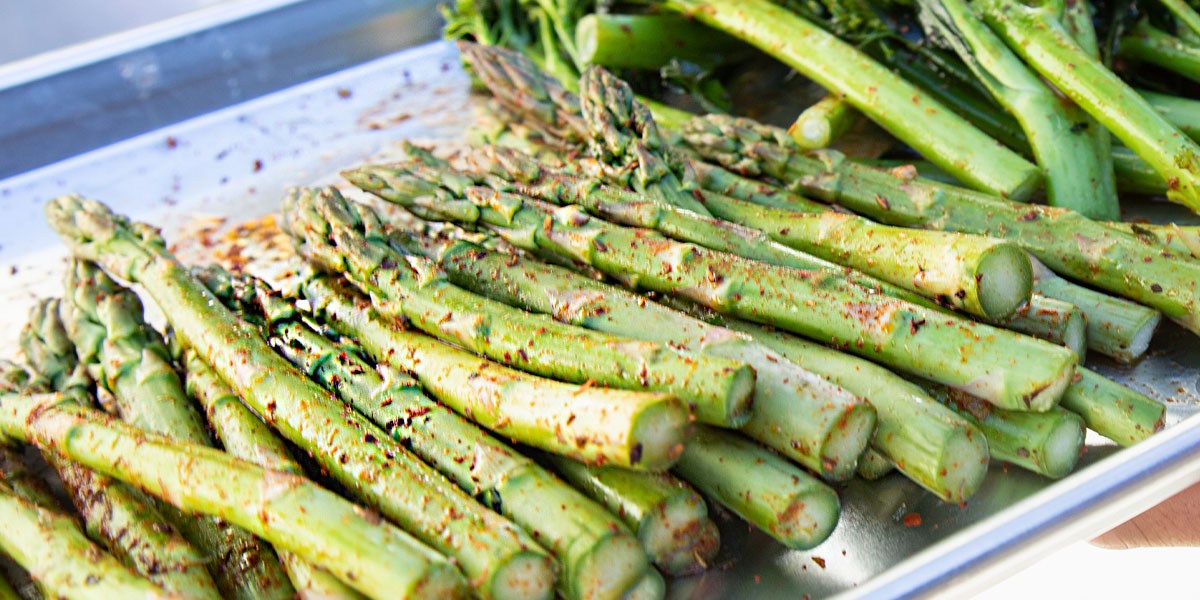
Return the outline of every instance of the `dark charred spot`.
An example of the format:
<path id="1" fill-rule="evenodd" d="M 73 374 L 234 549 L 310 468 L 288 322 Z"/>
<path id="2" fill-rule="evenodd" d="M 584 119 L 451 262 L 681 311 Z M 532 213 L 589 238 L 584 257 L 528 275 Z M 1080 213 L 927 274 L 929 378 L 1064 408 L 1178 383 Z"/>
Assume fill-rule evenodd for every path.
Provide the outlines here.
<path id="1" fill-rule="evenodd" d="M 642 457 L 643 447 L 640 442 L 635 444 L 630 453 L 630 465 L 636 465 L 640 463 Z"/>
<path id="2" fill-rule="evenodd" d="M 1038 219 L 1038 215 L 1036 210 L 1031 210 L 1026 213 L 1018 217 L 1017 221 L 1027 222 L 1034 221 Z"/>
<path id="3" fill-rule="evenodd" d="M 1162 293 L 1163 289 L 1161 285 L 1157 283 L 1155 283 L 1150 286 L 1151 290 L 1155 293 Z"/>
<path id="4" fill-rule="evenodd" d="M 917 319 L 910 321 L 910 333 L 914 335 L 918 333 L 919 329 L 926 324 L 926 319 Z"/>
<path id="5" fill-rule="evenodd" d="M 886 210 L 890 209 L 890 205 L 887 199 L 879 194 L 874 194 L 874 198 L 878 205 Z"/>
<path id="6" fill-rule="evenodd" d="M 377 438 L 373 434 L 368 432 L 369 433 L 364 434 L 363 441 L 368 444 L 374 444 L 377 442 Z"/>

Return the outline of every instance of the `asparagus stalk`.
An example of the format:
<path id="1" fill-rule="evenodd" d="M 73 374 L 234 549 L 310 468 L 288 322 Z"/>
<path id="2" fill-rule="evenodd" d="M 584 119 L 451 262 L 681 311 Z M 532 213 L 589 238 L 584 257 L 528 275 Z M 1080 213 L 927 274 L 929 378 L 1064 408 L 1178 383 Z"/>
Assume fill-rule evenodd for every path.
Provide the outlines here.
<path id="1" fill-rule="evenodd" d="M 426 397 L 415 378 L 388 368 L 383 376 L 358 355 L 359 347 L 349 342 L 335 343 L 305 324 L 294 306 L 259 281 L 245 278 L 222 287 L 230 292 L 221 297 L 232 308 L 263 315 L 269 329 L 271 344 L 285 357 L 437 469 L 458 483 L 461 487 L 530 532 L 557 557 L 562 570 L 560 591 L 569 598 L 619 598 L 635 586 L 648 568 L 646 557 L 636 541 L 612 515 L 529 459 L 464 418 Z M 211 269 L 202 277 L 210 287 L 228 275 Z"/>
<path id="2" fill-rule="evenodd" d="M 1087 427 L 1123 446 L 1128 446 L 1164 429 L 1165 406 L 1127 387 L 1110 380 L 1088 369 L 1080 368 L 1077 372 L 1075 382 L 1067 389 L 1061 401 L 1061 406 L 1081 416 Z"/>
<path id="3" fill-rule="evenodd" d="M 465 597 L 466 581 L 446 559 L 407 534 L 301 476 L 260 467 L 204 445 L 178 441 L 144 431 L 95 410 L 63 403 L 58 396 L 0 396 L 0 426 L 9 434 L 136 486 L 185 510 L 227 520 L 334 573 L 366 595 L 377 598 L 401 596 L 438 598 Z"/>
<path id="4" fill-rule="evenodd" d="M 620 517 L 637 536 L 642 546 L 658 568 L 671 577 L 698 574 L 709 566 L 719 550 L 719 530 L 709 517 L 706 504 L 691 486 L 667 473 L 645 473 L 604 466 L 591 466 L 556 455 L 542 454 L 540 458 L 573 485 Z"/>
<path id="5" fill-rule="evenodd" d="M 0 549 L 30 573 L 32 579 L 46 592 L 60 598 L 167 598 L 172 597 L 150 581 L 132 572 L 117 560 L 92 543 L 78 527 L 74 520 L 19 496 L 4 481 L 0 481 L 0 521 L 5 524 L 0 534 Z"/>
<path id="6" fill-rule="evenodd" d="M 844 97 L 833 94 L 827 94 L 802 112 L 787 130 L 797 145 L 805 149 L 827 148 L 848 129 L 858 116 L 852 105 Z"/>
<path id="7" fill-rule="evenodd" d="M 76 261 L 67 272 L 65 288 L 70 294 L 61 310 L 67 333 L 75 343 L 81 364 L 86 366 L 94 380 L 114 394 L 123 419 L 136 427 L 186 442 L 211 446 L 212 441 L 200 415 L 186 393 L 163 340 L 143 319 L 141 302 L 133 292 L 118 285 L 92 262 Z M 290 598 L 295 593 L 273 550 L 243 531 L 212 519 L 197 519 L 172 510 L 167 515 L 187 538 L 203 552 L 218 558 L 208 568 L 223 595 L 248 598 Z"/>
<path id="8" fill-rule="evenodd" d="M 1068 348 L 1078 356 L 1080 363 L 1084 363 L 1089 342 L 1087 332 L 1089 323 L 1083 312 L 1072 303 L 1035 293 L 1031 298 L 1030 302 L 1024 306 L 1013 316 L 1002 323 L 1005 328 L 1024 333 Z"/>
<path id="9" fill-rule="evenodd" d="M 618 14 L 597 12 L 588 14 L 578 20 L 575 31 L 575 45 L 581 61 L 587 65 L 598 65 L 610 68 L 659 69 L 676 59 L 704 66 L 715 66 L 730 60 L 731 56 L 745 54 L 746 46 L 736 39 L 697 23 L 693 20 L 676 14 Z"/>
<path id="10" fill-rule="evenodd" d="M 1157 171 L 1128 148 L 1122 147 L 1113 147 L 1112 153 L 1119 190 L 1125 193 L 1160 196 L 1168 192 L 1168 182 Z"/>
<path id="11" fill-rule="evenodd" d="M 1138 94 L 1169 122 L 1193 139 L 1200 137 L 1200 102 L 1194 99 L 1164 94 L 1147 90 L 1137 90 Z"/>
<path id="12" fill-rule="evenodd" d="M 304 477 L 303 470 L 280 439 L 255 415 L 241 401 L 194 351 L 186 350 L 183 357 L 187 392 L 200 403 L 216 436 L 228 454 L 269 470 Z M 300 598 L 348 599 L 363 598 L 359 593 L 323 569 L 314 566 L 295 554 L 276 548 L 282 565 Z"/>
<path id="13" fill-rule="evenodd" d="M 996 409 L 971 397 L 953 393 L 942 386 L 926 386 L 927 391 L 981 429 L 987 440 L 990 456 L 994 459 L 1004 461 L 1050 478 L 1061 478 L 1073 470 L 1082 451 L 1085 431 L 1084 422 L 1078 415 L 1060 407 L 1041 413 Z"/>
<path id="14" fill-rule="evenodd" d="M 973 187 L 1018 200 L 1024 199 L 1040 185 L 1040 173 L 1036 167 L 1002 146 L 918 88 L 907 82 L 860 51 L 783 8 L 774 6 L 765 0 L 670 0 L 666 6 L 746 41 L 786 63 L 830 91 L 843 95 L 854 107 L 921 154 Z"/>
<path id="15" fill-rule="evenodd" d="M 700 425 L 696 434 L 697 442 L 688 445 L 675 468 L 676 474 L 747 521 L 755 525 L 788 548 L 805 549 L 814 547 L 827 538 L 836 524 L 841 510 L 837 495 L 832 489 L 772 452 L 734 433 Z M 755 465 L 755 469 L 748 469 L 746 465 Z"/>
<path id="16" fill-rule="evenodd" d="M 1169 184 L 1167 199 L 1189 207 L 1194 211 L 1200 210 L 1200 188 L 1196 179 L 1200 171 L 1200 147 L 1168 122 L 1132 89 L 1077 43 L 1055 17 L 1062 12 L 1063 2 L 1055 0 L 1032 6 L 1013 0 L 987 0 L 979 4 L 983 17 L 996 33 L 1033 68 L 1120 139 L 1124 144 L 1148 162 Z"/>
<path id="17" fill-rule="evenodd" d="M 884 298 L 831 272 L 786 269 L 669 240 L 652 232 L 610 225 L 571 209 L 555 209 L 523 196 L 472 186 L 463 195 L 479 209 L 475 222 L 495 229 L 517 246 L 532 247 L 580 261 L 645 289 L 677 294 L 721 312 L 766 323 L 840 346 L 871 359 L 963 389 L 1004 407 L 1043 411 L 1053 405 L 1071 377 L 1076 358 L 1070 351 L 1047 343 L 980 324 L 951 317 L 939 311 L 892 298 Z M 445 203 L 427 195 L 395 189 L 382 197 L 432 213 Z M 457 199 L 453 191 L 439 187 L 443 194 Z M 428 181 L 407 190 L 428 189 Z M 961 360 L 968 353 L 974 360 Z M 801 304 L 809 310 L 794 310 Z"/>
<path id="18" fill-rule="evenodd" d="M 384 315 L 403 316 L 425 332 L 503 363 L 544 376 L 580 383 L 591 381 L 626 389 L 676 394 L 701 422 L 737 427 L 746 422 L 754 380 L 754 371 L 738 361 L 679 353 L 663 345 L 585 331 L 472 294 L 448 282 L 426 258 L 405 256 L 382 240 L 383 226 L 370 208 L 345 201 L 335 189 L 297 191 L 286 200 L 283 218 L 303 254 L 333 272 L 345 272 L 353 282 L 370 293 Z M 623 465 L 658 470 L 673 461 L 672 447 L 682 440 L 686 415 L 676 401 L 668 396 L 642 396 L 635 414 L 641 425 L 663 433 L 660 444 L 642 446 L 644 465 L 635 460 Z M 546 425 L 556 428 L 575 416 L 567 412 L 553 416 L 548 412 L 540 416 L 550 418 Z"/>
<path id="19" fill-rule="evenodd" d="M 1089 131 L 1101 127 L 1076 106 L 1061 101 L 979 18 L 967 2 L 960 0 L 923 0 L 920 4 L 921 23 L 932 37 L 949 45 L 987 87 L 995 99 L 1020 123 L 1039 165 L 1045 172 L 1047 200 L 1050 205 L 1068 208 L 1094 219 L 1117 219 L 1120 214 L 1111 160 L 1105 140 L 1095 140 Z"/>
<path id="20" fill-rule="evenodd" d="M 18 595 L 16 591 L 3 573 L 0 573 L 0 600 L 22 600 L 22 597 Z"/>
<path id="21" fill-rule="evenodd" d="M 1200 15 L 1190 6 L 1186 0 L 1158 0 L 1171 14 L 1177 21 L 1177 28 L 1180 39 L 1194 42 L 1200 38 Z"/>
<path id="22" fill-rule="evenodd" d="M 1104 294 L 1072 283 L 1060 277 L 1039 262 L 1034 260 L 1035 288 L 1040 294 L 1073 304 L 1084 314 L 1086 322 L 1086 340 L 1089 348 L 1123 363 L 1132 363 L 1145 354 L 1161 317 L 1159 312 L 1136 303 Z"/>
<path id="23" fill-rule="evenodd" d="M 108 271 L 140 283 L 162 307 L 176 335 L 187 346 L 195 349 L 241 398 L 288 440 L 309 452 L 325 470 L 357 497 L 427 543 L 453 557 L 472 583 L 476 593 L 485 598 L 546 597 L 553 593 L 554 577 L 550 559 L 523 531 L 487 510 L 380 432 L 375 444 L 364 442 L 365 434 L 377 430 L 366 418 L 345 411 L 343 406 L 272 350 L 255 330 L 232 315 L 166 251 L 162 238 L 148 226 L 132 223 L 101 204 L 70 195 L 53 200 L 47 207 L 47 219 L 76 255 L 100 261 Z"/>
<path id="24" fill-rule="evenodd" d="M 1130 233 L 1144 240 L 1150 241 L 1181 256 L 1200 259 L 1200 226 L 1194 226 L 1178 225 L 1173 223 L 1163 224 L 1129 223 L 1110 223 L 1109 225 L 1122 231 Z"/>
<path id="25" fill-rule="evenodd" d="M 1200 48 L 1193 45 L 1152 26 L 1143 19 L 1119 41 L 1118 52 L 1121 57 L 1149 63 L 1195 81 L 1200 81 Z"/>
<path id="26" fill-rule="evenodd" d="M 786 539 L 795 539 L 798 544 L 815 545 L 830 533 L 837 517 L 836 503 L 827 502 L 822 492 L 820 503 L 803 505 L 803 494 L 797 494 L 798 488 L 809 490 L 811 478 L 804 471 L 773 454 L 759 449 L 749 454 L 744 461 L 732 455 L 739 447 L 721 445 L 722 438 L 700 435 L 689 442 L 677 465 L 689 460 L 688 448 L 706 444 L 710 446 L 690 456 L 730 456 L 729 461 L 707 470 L 697 462 L 695 469 L 703 472 L 707 488 L 696 481 L 690 481 L 707 494 L 712 490 L 737 490 L 741 494 L 728 497 L 729 505 L 753 524 L 769 532 L 779 528 L 779 516 L 776 512 L 750 510 L 755 506 L 773 502 L 784 508 L 793 507 L 792 512 L 782 514 L 794 523 L 804 522 L 817 525 L 800 529 L 790 528 L 780 533 Z M 331 325 L 341 333 L 354 338 L 378 360 L 391 360 L 393 365 L 412 369 L 425 387 L 436 394 L 437 371 L 428 366 L 434 362 L 427 354 L 414 351 L 413 335 L 400 328 L 393 321 L 380 318 L 365 300 L 354 298 L 322 276 L 315 276 L 296 282 L 300 292 L 323 322 Z M 774 475 L 784 473 L 784 483 L 778 485 Z M 512 391 L 519 393 L 525 391 L 514 387 Z M 647 587 L 652 587 L 653 581 L 647 581 Z"/>
<path id="27" fill-rule="evenodd" d="M 833 153 L 823 152 L 812 158 L 801 156 L 782 130 L 763 126 L 748 120 L 713 116 L 690 121 L 684 132 L 685 139 L 702 155 L 746 176 L 766 175 L 789 182 L 809 197 L 840 205 L 878 221 L 893 224 L 988 235 L 1015 242 L 1055 271 L 1155 308 L 1195 332 L 1200 332 L 1200 308 L 1198 304 L 1200 264 L 1164 259 L 1160 252 L 1132 237 L 1063 209 L 1010 203 L 996 197 L 852 163 Z"/>
<path id="28" fill-rule="evenodd" d="M 123 563 L 169 592 L 200 598 L 220 598 L 220 591 L 205 566 L 209 560 L 177 531 L 150 500 L 126 484 L 73 463 L 54 453 L 44 453 L 46 459 L 56 470 L 90 537 L 101 542 Z M 36 303 L 20 339 L 23 353 L 36 373 L 30 389 L 41 391 L 56 391 L 66 394 L 82 406 L 93 406 L 92 401 L 78 378 L 85 378 L 76 359 L 75 350 L 60 316 L 62 303 L 56 298 Z"/>

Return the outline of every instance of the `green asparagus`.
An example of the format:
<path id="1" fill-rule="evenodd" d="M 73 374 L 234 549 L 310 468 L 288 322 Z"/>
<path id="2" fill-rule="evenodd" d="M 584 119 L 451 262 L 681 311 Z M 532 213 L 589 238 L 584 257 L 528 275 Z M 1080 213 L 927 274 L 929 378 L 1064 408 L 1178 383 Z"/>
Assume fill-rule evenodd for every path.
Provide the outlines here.
<path id="1" fill-rule="evenodd" d="M 448 560 L 397 528 L 302 477 L 284 472 L 265 469 L 204 445 L 178 441 L 144 431 L 98 411 L 73 405 L 56 396 L 0 396 L 0 430 L 135 486 L 182 509 L 227 520 L 275 544 L 329 570 L 370 597 L 416 596 L 434 598 L 465 597 L 466 581 Z"/>
<path id="2" fill-rule="evenodd" d="M 76 261 L 68 270 L 64 288 L 70 294 L 62 306 L 64 326 L 77 349 L 80 360 L 97 383 L 113 393 L 123 419 L 136 427 L 187 442 L 212 446 L 212 440 L 199 413 L 188 397 L 163 340 L 143 319 L 141 302 L 132 291 L 120 286 L 92 262 Z M 208 568 L 224 597 L 287 598 L 295 594 L 273 550 L 243 531 L 213 519 L 199 519 L 174 511 L 167 511 L 167 516 L 197 548 L 215 559 Z"/>
<path id="3" fill-rule="evenodd" d="M 665 346 L 596 333 L 558 323 L 467 292 L 447 281 L 427 259 L 407 256 L 386 244 L 384 228 L 371 208 L 345 201 L 335 189 L 296 191 L 286 199 L 283 217 L 302 254 L 333 272 L 344 272 L 352 282 L 369 293 L 385 315 L 406 317 L 419 329 L 497 361 L 544 376 L 579 383 L 591 381 L 624 389 L 674 393 L 701 422 L 734 427 L 742 425 L 748 416 L 755 372 L 744 364 L 732 360 L 679 353 Z M 685 416 L 676 400 L 667 396 L 642 396 L 639 425 L 662 433 L 662 444 L 643 446 L 644 465 L 635 460 L 624 465 L 658 470 L 674 460 L 670 448 L 682 441 Z M 562 426 L 573 415 L 542 413 L 552 428 Z"/>
<path id="4" fill-rule="evenodd" d="M 1200 48 L 1167 33 L 1142 20 L 1121 39 L 1118 50 L 1121 57 L 1151 64 L 1195 81 L 1200 81 Z"/>
<path id="5" fill-rule="evenodd" d="M 808 149 L 827 148 L 848 129 L 858 116 L 852 105 L 843 97 L 833 94 L 827 94 L 818 101 L 805 109 L 788 129 L 789 133 L 799 146 Z"/>
<path id="6" fill-rule="evenodd" d="M 1173 224 L 1123 223 L 1111 223 L 1110 226 L 1130 233 L 1141 239 L 1150 241 L 1173 252 L 1178 256 L 1200 259 L 1200 226 L 1192 226 Z"/>
<path id="7" fill-rule="evenodd" d="M 1080 368 L 1076 374 L 1076 379 L 1063 395 L 1060 405 L 1082 417 L 1087 427 L 1123 446 L 1129 446 L 1154 434 L 1164 428 L 1165 405 L 1106 378 L 1088 369 Z"/>
<path id="8" fill-rule="evenodd" d="M 134 573 L 90 541 L 72 519 L 20 497 L 0 477 L 0 521 L 5 524 L 0 536 L 0 549 L 28 572 L 35 583 L 48 593 L 61 598 L 92 598 L 117 600 L 127 598 L 168 598 L 173 597 L 150 581 Z"/>
<path id="9" fill-rule="evenodd" d="M 745 54 L 746 46 L 737 40 L 679 15 L 671 14 L 619 14 L 598 12 L 585 15 L 579 19 L 575 31 L 576 46 L 583 64 L 615 68 L 660 69 L 674 60 L 683 60 L 703 66 L 714 66 L 729 60 L 732 55 Z"/>
<path id="10" fill-rule="evenodd" d="M 895 465 L 885 456 L 873 448 L 868 448 L 860 458 L 857 472 L 858 476 L 868 481 L 874 481 L 882 478 L 891 473 L 896 471 Z"/>
<path id="11" fill-rule="evenodd" d="M 361 500 L 424 541 L 456 559 L 478 594 L 484 598 L 549 597 L 554 591 L 552 560 L 523 531 L 477 504 L 464 493 L 380 432 L 374 444 L 363 441 L 367 433 L 379 430 L 364 417 L 346 412 L 339 402 L 272 351 L 255 329 L 232 315 L 166 251 L 162 237 L 148 226 L 129 222 L 100 203 L 66 195 L 48 203 L 47 219 L 75 255 L 99 261 L 106 270 L 142 285 L 164 310 L 171 327 L 183 344 L 196 350 L 223 380 L 255 411 L 291 442 L 309 452 L 327 472 Z"/>
<path id="12" fill-rule="evenodd" d="M 304 473 L 281 440 L 255 415 L 241 401 L 194 351 L 185 349 L 183 359 L 186 387 L 189 395 L 197 400 L 204 409 L 208 421 L 226 453 L 269 470 L 303 477 Z M 353 600 L 362 596 L 325 570 L 314 566 L 295 554 L 276 548 L 280 561 L 300 598 L 314 597 L 332 600 L 339 599 Z"/>
<path id="13" fill-rule="evenodd" d="M 634 587 L 648 567 L 645 554 L 619 521 L 603 509 L 529 459 L 444 406 L 426 398 L 415 378 L 387 368 L 383 376 L 359 356 L 359 348 L 350 342 L 336 343 L 309 327 L 290 301 L 284 299 L 260 281 L 243 278 L 220 287 L 229 293 L 220 295 L 225 303 L 238 311 L 260 315 L 269 328 L 271 344 L 290 361 L 367 417 L 474 496 L 523 527 L 556 555 L 562 570 L 560 591 L 568 598 L 618 598 Z M 201 277 L 210 288 L 229 276 L 211 268 Z"/>
<path id="14" fill-rule="evenodd" d="M 898 173 L 886 172 L 850 162 L 835 153 L 820 151 L 813 157 L 802 156 L 783 131 L 742 119 L 713 116 L 691 120 L 683 132 L 687 142 L 701 154 L 740 174 L 752 176 L 767 175 L 790 183 L 811 198 L 840 205 L 878 221 L 892 224 L 989 235 L 1016 243 L 1057 272 L 1158 309 L 1192 331 L 1200 333 L 1200 264 L 1165 259 L 1159 250 L 1069 210 L 1012 203 L 999 198 Z"/>
<path id="15" fill-rule="evenodd" d="M 1085 363 L 1088 346 L 1088 320 L 1082 311 L 1072 303 L 1039 294 L 1035 294 L 1016 314 L 1001 323 L 1005 328 L 1024 333 L 1068 348 L 1079 357 L 1079 363 Z"/>

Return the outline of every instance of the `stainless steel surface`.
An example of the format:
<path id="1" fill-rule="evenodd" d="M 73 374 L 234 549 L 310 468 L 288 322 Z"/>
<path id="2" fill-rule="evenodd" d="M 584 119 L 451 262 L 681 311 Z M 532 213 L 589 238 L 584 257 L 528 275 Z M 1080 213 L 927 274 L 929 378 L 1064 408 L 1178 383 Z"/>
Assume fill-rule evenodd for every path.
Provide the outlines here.
<path id="1" fill-rule="evenodd" d="M 788 551 L 735 518 L 720 515 L 724 545 L 717 563 L 706 575 L 672 582 L 671 598 L 821 597 L 843 592 L 850 596 L 890 597 L 944 593 L 958 595 L 1066 543 L 1088 538 L 1200 478 L 1200 420 L 1190 418 L 1200 405 L 1200 348 L 1195 337 L 1169 325 L 1156 338 L 1153 355 L 1131 369 L 1093 360 L 1094 368 L 1168 403 L 1168 432 L 1124 452 L 1102 440 L 1090 438 L 1080 471 L 1057 483 L 997 463 L 980 493 L 963 506 L 946 505 L 896 475 L 875 483 L 855 482 L 840 489 L 844 504 L 841 523 L 828 541 L 812 551 Z M 122 211 L 163 226 L 169 241 L 200 214 L 223 215 L 236 221 L 272 212 L 285 186 L 331 180 L 340 168 L 391 152 L 397 140 L 460 142 L 471 117 L 471 102 L 452 47 L 439 43 L 392 55 L 303 84 L 108 145 L 61 162 L 0 181 L 0 201 L 7 210 L 0 222 L 0 273 L 8 273 L 0 290 L 0 335 L 9 349 L 33 296 L 58 293 L 64 251 L 42 222 L 41 206 L 49 197 L 75 191 L 110 203 Z M 146 121 L 134 129 L 157 126 L 151 115 L 137 106 L 124 109 Z M 228 104 L 237 99 L 208 88 Z M 62 86 L 82 85 L 63 74 Z M 176 76 L 191 81 L 195 75 L 183 69 Z M 13 149 L 12 140 L 0 135 L 2 147 Z M 48 121 L 47 128 L 64 127 L 64 122 Z M 267 69 L 275 59 L 266 59 L 258 68 Z"/>

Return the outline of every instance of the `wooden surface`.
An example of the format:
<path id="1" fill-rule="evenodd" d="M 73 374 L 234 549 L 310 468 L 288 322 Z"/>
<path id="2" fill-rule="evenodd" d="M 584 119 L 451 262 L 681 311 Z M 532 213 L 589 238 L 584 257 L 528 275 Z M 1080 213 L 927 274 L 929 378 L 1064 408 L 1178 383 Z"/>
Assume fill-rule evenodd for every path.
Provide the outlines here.
<path id="1" fill-rule="evenodd" d="M 1110 549 L 1123 549 L 1147 547 L 1200 547 L 1200 483 L 1181 492 L 1134 518 L 1093 540 L 1093 545 Z"/>

